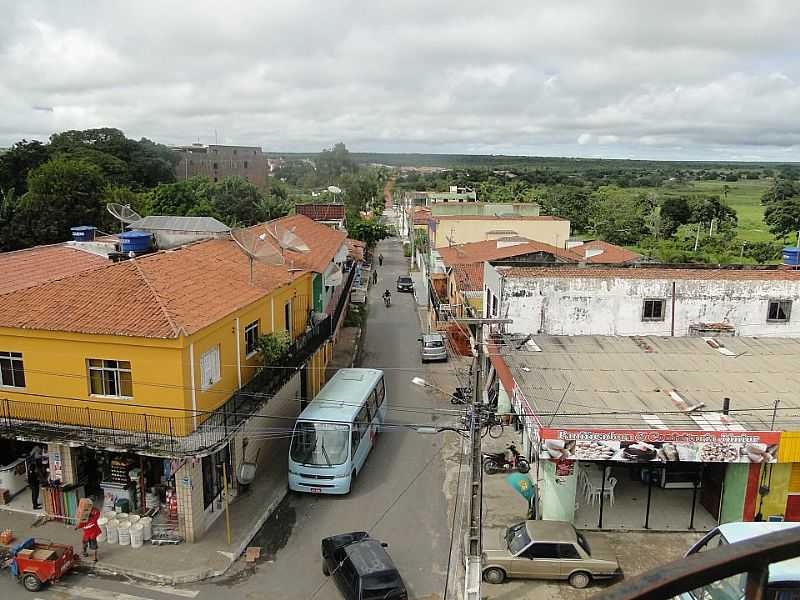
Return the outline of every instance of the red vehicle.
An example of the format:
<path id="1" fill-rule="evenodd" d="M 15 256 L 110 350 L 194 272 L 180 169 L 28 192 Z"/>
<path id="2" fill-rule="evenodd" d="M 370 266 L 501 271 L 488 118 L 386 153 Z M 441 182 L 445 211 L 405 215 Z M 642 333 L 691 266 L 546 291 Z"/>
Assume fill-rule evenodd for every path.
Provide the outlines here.
<path id="1" fill-rule="evenodd" d="M 39 591 L 45 583 L 55 582 L 68 573 L 77 562 L 73 547 L 69 545 L 57 544 L 47 541 L 30 538 L 15 546 L 11 552 L 12 556 L 10 567 L 11 572 L 22 584 L 28 591 L 35 592 Z"/>

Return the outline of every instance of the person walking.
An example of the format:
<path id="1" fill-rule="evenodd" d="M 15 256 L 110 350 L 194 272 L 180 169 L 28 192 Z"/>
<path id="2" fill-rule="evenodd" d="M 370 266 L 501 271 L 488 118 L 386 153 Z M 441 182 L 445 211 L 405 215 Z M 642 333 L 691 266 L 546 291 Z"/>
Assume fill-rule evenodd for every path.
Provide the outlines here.
<path id="1" fill-rule="evenodd" d="M 41 463 L 42 451 L 40 446 L 34 446 L 29 455 L 27 461 L 27 479 L 31 492 L 31 496 L 32 506 L 34 510 L 38 510 L 42 508 L 39 500 L 41 484 L 46 480 L 42 478 L 43 470 Z"/>
<path id="2" fill-rule="evenodd" d="M 98 522 L 100 514 L 97 508 L 93 506 L 87 519 L 84 522 L 77 524 L 76 529 L 82 529 L 82 544 L 83 548 L 82 553 L 83 557 L 88 557 L 88 551 L 90 548 L 93 552 L 93 562 L 98 562 L 98 544 L 97 539 L 101 532 Z"/>
<path id="3" fill-rule="evenodd" d="M 376 284 L 378 279 L 378 277 L 377 270 L 374 270 L 373 273 L 373 284 Z"/>
<path id="4" fill-rule="evenodd" d="M 384 258 L 382 254 L 379 254 L 378 260 L 379 262 L 379 266 L 382 266 L 383 260 Z"/>

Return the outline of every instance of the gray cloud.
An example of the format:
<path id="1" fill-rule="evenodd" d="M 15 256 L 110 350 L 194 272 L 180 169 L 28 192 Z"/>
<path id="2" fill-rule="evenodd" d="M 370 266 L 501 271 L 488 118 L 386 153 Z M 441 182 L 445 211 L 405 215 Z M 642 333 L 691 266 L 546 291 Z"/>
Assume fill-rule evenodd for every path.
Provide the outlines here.
<path id="1" fill-rule="evenodd" d="M 0 27 L 0 145 L 8 145 L 23 137 L 42 139 L 60 129 L 116 126 L 132 137 L 146 136 L 167 143 L 213 140 L 215 129 L 223 142 L 257 144 L 269 150 L 316 150 L 342 139 L 355 150 L 514 153 L 556 155 L 703 159 L 797 160 L 800 146 L 800 71 L 796 33 L 800 20 L 800 5 L 776 0 L 651 3 L 632 0 L 553 2 L 402 1 L 371 3 L 348 1 L 195 2 L 190 5 L 147 1 L 132 3 L 53 3 L 33 0 L 6 7 Z"/>

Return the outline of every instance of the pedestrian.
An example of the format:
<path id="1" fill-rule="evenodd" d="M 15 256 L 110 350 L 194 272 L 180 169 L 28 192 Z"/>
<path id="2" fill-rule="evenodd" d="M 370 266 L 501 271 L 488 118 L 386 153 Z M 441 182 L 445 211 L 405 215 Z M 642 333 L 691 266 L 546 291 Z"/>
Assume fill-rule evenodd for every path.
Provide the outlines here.
<path id="1" fill-rule="evenodd" d="M 43 468 L 41 464 L 42 451 L 41 447 L 37 445 L 30 451 L 27 461 L 27 479 L 31 492 L 31 496 L 32 506 L 34 510 L 40 510 L 42 507 L 39 501 L 41 483 L 45 481 L 42 477 Z"/>
<path id="2" fill-rule="evenodd" d="M 383 257 L 384 258 L 382 254 L 379 254 L 378 260 L 379 262 L 379 266 L 382 266 L 383 261 Z"/>
<path id="3" fill-rule="evenodd" d="M 377 270 L 373 271 L 373 284 L 377 283 L 378 277 Z"/>
<path id="4" fill-rule="evenodd" d="M 83 557 L 88 557 L 88 551 L 90 548 L 93 552 L 93 562 L 98 562 L 98 546 L 97 539 L 101 532 L 98 522 L 100 515 L 99 510 L 93 506 L 86 520 L 76 526 L 76 529 L 82 529 L 82 544 L 83 548 L 82 553 Z"/>

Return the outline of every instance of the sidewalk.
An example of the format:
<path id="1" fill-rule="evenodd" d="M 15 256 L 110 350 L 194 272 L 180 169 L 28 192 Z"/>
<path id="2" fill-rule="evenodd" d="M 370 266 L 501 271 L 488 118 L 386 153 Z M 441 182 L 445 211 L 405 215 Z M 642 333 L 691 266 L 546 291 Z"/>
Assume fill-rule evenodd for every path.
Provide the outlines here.
<path id="1" fill-rule="evenodd" d="M 234 499 L 230 505 L 232 543 L 227 545 L 224 514 L 219 516 L 198 542 L 191 544 L 183 543 L 173 546 L 153 546 L 148 543 L 139 548 L 101 543 L 99 547 L 99 562 L 93 567 L 98 571 L 111 574 L 118 574 L 148 581 L 170 585 L 193 582 L 223 574 L 245 550 L 252 538 L 284 497 L 288 488 L 285 464 L 277 461 L 263 466 L 262 475 L 252 485 L 248 492 Z M 53 542 L 71 544 L 79 555 L 81 548 L 81 534 L 72 527 L 57 521 L 42 522 L 40 513 L 2 509 L 0 513 L 0 530 L 8 528 L 14 533 L 15 543 L 30 537 L 53 540 Z M 24 490 L 20 495 L 28 494 Z"/>
<path id="2" fill-rule="evenodd" d="M 593 531 L 593 535 L 604 538 L 614 546 L 625 576 L 630 577 L 681 557 L 689 547 L 702 537 L 703 532 L 656 532 L 605 530 Z M 482 584 L 481 591 L 482 597 L 492 599 L 583 600 L 601 592 L 605 583 L 594 584 L 583 590 L 572 588 L 567 582 L 551 582 L 539 580 L 512 580 L 500 585 Z M 505 474 L 496 474 L 483 477 L 483 532 L 495 528 L 505 528 L 526 519 L 527 502 L 507 484 Z M 461 452 L 461 437 L 449 434 L 443 451 L 447 468 L 445 487 L 450 511 L 457 510 L 456 523 L 462 522 L 466 512 L 464 504 L 465 492 L 464 479 L 468 477 L 468 469 L 462 464 L 461 493 L 456 493 Z M 452 367 L 468 368 L 468 361 L 462 360 L 457 363 L 451 362 L 426 365 L 426 379 L 443 390 L 450 390 L 459 384 Z M 485 452 L 499 452 L 513 441 L 521 449 L 520 437 L 510 427 L 506 427 L 500 439 L 483 438 L 482 447 Z M 451 592 L 461 593 L 460 587 L 463 583 L 463 547 L 453 550 L 452 564 L 456 583 L 451 585 Z M 456 540 L 462 540 L 456 531 Z"/>

